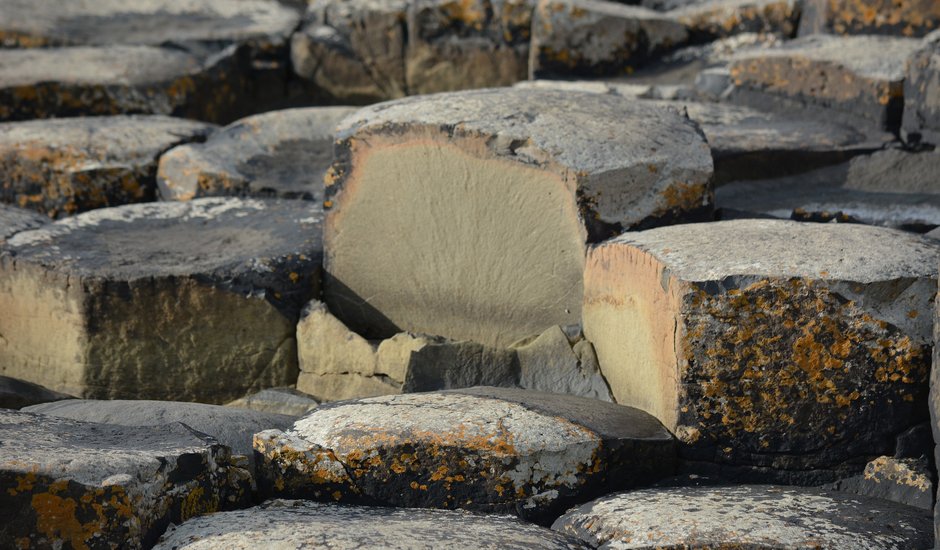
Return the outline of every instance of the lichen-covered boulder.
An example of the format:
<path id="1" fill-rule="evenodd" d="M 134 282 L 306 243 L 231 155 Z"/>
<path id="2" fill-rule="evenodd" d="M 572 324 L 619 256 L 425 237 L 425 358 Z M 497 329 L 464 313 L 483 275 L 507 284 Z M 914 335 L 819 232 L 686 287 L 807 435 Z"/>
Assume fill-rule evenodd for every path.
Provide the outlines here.
<path id="1" fill-rule="evenodd" d="M 585 276 L 584 332 L 595 346 L 601 367 L 617 402 L 649 411 L 675 433 L 688 460 L 718 465 L 722 472 L 758 479 L 778 479 L 799 484 L 831 480 L 859 469 L 872 457 L 894 453 L 894 438 L 924 418 L 929 366 L 931 320 L 940 248 L 935 241 L 896 230 L 851 224 L 810 224 L 773 220 L 739 220 L 674 226 L 623 235 L 596 246 L 589 254 Z"/>
<path id="2" fill-rule="evenodd" d="M 124 114 L 161 114 L 217 122 L 228 122 L 251 107 L 244 104 L 247 81 L 238 69 L 240 55 L 235 45 L 211 56 L 200 55 L 177 49 L 143 46 L 115 45 L 28 49 L 0 49 L 0 121 L 9 121 L 76 116 L 94 116 Z"/>
<path id="3" fill-rule="evenodd" d="M 921 46 L 907 61 L 904 85 L 905 100 L 901 135 L 908 143 L 917 144 L 940 145 L 940 30 L 925 37 Z"/>
<path id="4" fill-rule="evenodd" d="M 324 405 L 298 421 L 286 432 L 274 430 L 255 434 L 255 450 L 260 453 L 259 490 L 263 495 L 404 507 L 456 508 L 493 512 L 507 512 L 538 521 L 550 520 L 567 506 L 619 488 L 644 484 L 672 474 L 675 450 L 671 435 L 652 417 L 635 409 L 583 398 L 511 389 L 480 387 L 466 390 L 380 397 Z"/>
<path id="5" fill-rule="evenodd" d="M 551 327 L 579 324 L 582 274 L 586 245 L 626 229 L 710 217 L 712 162 L 707 145 L 694 123 L 672 110 L 599 94 L 503 88 L 414 97 L 366 108 L 341 123 L 326 191 L 328 210 L 324 230 L 326 280 L 323 294 L 331 312 L 351 329 L 367 338 L 382 339 L 404 331 L 472 341 L 501 348 Z"/>
<path id="6" fill-rule="evenodd" d="M 0 548 L 150 548 L 170 523 L 179 523 L 197 515 L 245 506 L 250 503 L 250 476 L 248 470 L 236 465 L 228 449 L 213 439 L 178 423 L 141 429 L 85 422 L 21 412 L 0 410 L 0 507 Z"/>
<path id="7" fill-rule="evenodd" d="M 0 374 L 21 378 L 81 397 L 181 400 L 222 403 L 263 388 L 294 383 L 297 374 L 295 326 L 301 307 L 317 292 L 322 251 L 320 240 L 321 211 L 318 204 L 307 201 L 206 198 L 189 202 L 149 203 L 90 211 L 11 238 L 0 256 Z"/>
<path id="8" fill-rule="evenodd" d="M 9 238 L 20 232 L 37 228 L 49 222 L 48 217 L 43 216 L 32 211 L 15 207 L 0 203 L 0 246 Z"/>
<path id="9" fill-rule="evenodd" d="M 901 459 L 883 455 L 868 463 L 861 475 L 840 480 L 832 485 L 834 489 L 887 500 L 923 509 L 932 512 L 934 500 L 934 488 L 933 475 L 927 457 Z"/>
<path id="10" fill-rule="evenodd" d="M 755 548 L 781 550 L 795 550 L 808 548 L 858 550 L 898 550 L 934 547 L 929 518 L 922 510 L 878 499 L 813 488 L 745 485 L 717 487 L 684 487 L 639 490 L 605 497 L 568 512 L 553 524 L 553 530 L 576 536 L 592 546 L 615 549 L 704 548 Z"/>
<path id="11" fill-rule="evenodd" d="M 208 404 L 166 401 L 136 400 L 91 400 L 69 399 L 27 407 L 23 411 L 87 422 L 139 427 L 158 426 L 180 422 L 201 433 L 211 436 L 231 450 L 233 454 L 247 457 L 253 463 L 253 434 L 268 429 L 286 429 L 296 419 L 291 416 L 244 410 Z"/>
<path id="12" fill-rule="evenodd" d="M 576 539 L 508 516 L 484 515 L 463 511 L 441 510 L 406 510 L 380 507 L 344 506 L 304 501 L 272 500 L 249 510 L 225 512 L 193 519 L 179 526 L 172 526 L 157 546 L 155 550 L 209 550 L 223 547 L 232 550 L 253 550 L 260 547 L 296 548 L 325 547 L 336 550 L 356 550 L 362 548 L 381 548 L 391 550 L 411 550 L 415 548 L 448 548 L 456 550 L 584 550 L 588 547 Z"/>
<path id="13" fill-rule="evenodd" d="M 54 391 L 39 385 L 5 376 L 0 376 L 0 409 L 20 409 L 33 405 L 73 398 L 74 397 Z"/>
<path id="14" fill-rule="evenodd" d="M 54 218 L 74 214 L 96 208 L 140 202 L 149 202 L 155 199 L 157 162 L 162 152 L 178 144 L 203 139 L 214 130 L 213 125 L 162 116 L 104 116 L 0 123 L 0 200 L 37 211 Z"/>
<path id="15" fill-rule="evenodd" d="M 600 0 L 540 0 L 533 16 L 529 72 L 530 78 L 577 76 L 585 77 L 618 76 L 631 73 L 638 67 L 687 42 L 688 32 L 684 25 L 672 18 L 648 9 Z"/>
<path id="16" fill-rule="evenodd" d="M 731 78 L 735 87 L 731 95 L 734 100 L 759 108 L 803 112 L 809 107 L 821 115 L 896 132 L 899 128 L 904 100 L 905 79 L 904 68 L 906 60 L 917 48 L 920 42 L 914 39 L 879 36 L 844 36 L 812 35 L 786 42 L 776 48 L 741 53 L 730 65 Z"/>
<path id="17" fill-rule="evenodd" d="M 800 4 L 797 0 L 710 0 L 688 4 L 667 12 L 687 27 L 692 42 L 709 41 L 741 33 L 773 33 L 788 37 L 793 36 L 796 32 L 801 13 Z"/>
<path id="18" fill-rule="evenodd" d="M 160 197 L 165 200 L 186 200 L 207 196 L 241 196 L 295 198 L 323 201 L 323 174 L 332 161 L 333 131 L 338 122 L 354 110 L 347 107 L 316 107 L 274 111 L 242 119 L 213 134 L 206 142 L 175 147 L 161 156 L 157 176 Z"/>
<path id="19" fill-rule="evenodd" d="M 799 31 L 800 35 L 819 33 L 854 34 L 873 34 L 912 37 L 923 36 L 940 27 L 940 5 L 934 0 L 804 0 Z"/>

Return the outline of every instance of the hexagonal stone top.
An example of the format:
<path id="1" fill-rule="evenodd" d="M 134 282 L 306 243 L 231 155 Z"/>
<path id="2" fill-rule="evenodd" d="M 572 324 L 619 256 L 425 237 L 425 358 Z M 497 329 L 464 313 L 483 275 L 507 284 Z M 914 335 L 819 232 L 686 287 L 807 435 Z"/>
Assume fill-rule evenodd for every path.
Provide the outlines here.
<path id="1" fill-rule="evenodd" d="M 782 220 L 750 219 L 698 224 L 679 225 L 625 234 L 600 244 L 597 248 L 625 244 L 635 246 L 648 252 L 665 264 L 670 272 L 687 281 L 710 281 L 733 275 L 745 275 L 840 280 L 864 283 L 910 277 L 936 277 L 940 246 L 917 235 L 891 229 L 854 224 L 826 224 L 804 223 Z"/>
<path id="2" fill-rule="evenodd" d="M 34 212 L 3 204 L 0 204 L 0 243 L 2 243 L 8 238 L 20 232 L 37 228 L 49 222 L 49 219 Z"/>

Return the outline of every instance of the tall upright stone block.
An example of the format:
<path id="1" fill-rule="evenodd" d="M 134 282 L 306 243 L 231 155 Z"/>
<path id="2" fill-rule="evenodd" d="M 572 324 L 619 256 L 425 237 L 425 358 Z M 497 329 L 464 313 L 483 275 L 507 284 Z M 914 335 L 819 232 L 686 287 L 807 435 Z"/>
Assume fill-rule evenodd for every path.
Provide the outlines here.
<path id="1" fill-rule="evenodd" d="M 833 479 L 839 471 L 859 471 L 866 461 L 880 454 L 894 454 L 895 437 L 925 418 L 931 342 L 930 333 L 940 247 L 935 241 L 895 230 L 858 225 L 812 224 L 773 220 L 742 220 L 668 227 L 624 235 L 601 244 L 590 252 L 585 275 L 584 323 L 586 336 L 594 343 L 603 372 L 617 401 L 653 413 L 685 444 L 685 457 L 755 476 L 804 483 Z"/>
<path id="2" fill-rule="evenodd" d="M 367 108 L 341 123 L 326 192 L 328 209 L 324 232 L 326 272 L 325 299 L 331 311 L 351 329 L 368 338 L 382 339 L 407 330 L 502 347 L 556 325 L 579 324 L 584 257 L 587 244 L 621 231 L 709 215 L 711 205 L 712 162 L 707 145 L 694 123 L 671 110 L 609 96 L 541 90 L 494 89 L 411 98 Z"/>
<path id="3" fill-rule="evenodd" d="M 918 50 L 911 55 L 907 62 L 904 88 L 905 102 L 901 132 L 902 137 L 910 144 L 927 144 L 936 145 L 940 144 L 940 30 L 927 36 L 922 42 Z"/>

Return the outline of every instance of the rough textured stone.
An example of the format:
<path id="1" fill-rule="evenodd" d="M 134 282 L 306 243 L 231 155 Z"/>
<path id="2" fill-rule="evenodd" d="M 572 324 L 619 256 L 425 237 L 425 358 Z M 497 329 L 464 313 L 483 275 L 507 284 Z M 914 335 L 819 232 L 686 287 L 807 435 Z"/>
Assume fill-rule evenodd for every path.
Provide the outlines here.
<path id="1" fill-rule="evenodd" d="M 581 281 L 586 244 L 627 229 L 710 216 L 712 162 L 707 145 L 692 122 L 670 110 L 605 95 L 509 88 L 415 97 L 367 108 L 341 123 L 326 191 L 328 212 L 324 231 L 327 278 L 324 297 L 332 312 L 351 329 L 368 338 L 387 338 L 402 331 L 432 334 L 500 348 L 554 326 L 575 325 L 580 321 Z"/>
<path id="2" fill-rule="evenodd" d="M 593 346 L 579 334 L 570 339 L 560 326 L 551 327 L 537 337 L 526 339 L 507 348 L 494 348 L 468 341 L 455 341 L 437 336 L 402 333 L 381 341 L 369 341 L 350 330 L 332 315 L 322 303 L 312 302 L 305 310 L 298 325 L 298 347 L 300 371 L 297 387 L 325 401 L 424 391 L 464 388 L 480 385 L 518 387 L 551 393 L 567 394 L 612 401 L 609 390 L 600 372 Z"/>
<path id="3" fill-rule="evenodd" d="M 303 501 L 273 500 L 249 510 L 222 513 L 192 520 L 168 531 L 156 550 L 209 550 L 223 547 L 232 550 L 253 550 L 260 547 L 297 548 L 328 548 L 336 550 L 356 550 L 362 548 L 381 548 L 391 550 L 411 550 L 417 548 L 450 548 L 456 550 L 490 549 L 495 550 L 579 550 L 588 548 L 574 538 L 506 516 L 481 515 L 463 511 L 439 510 L 403 510 L 390 508 L 345 506 Z"/>
<path id="4" fill-rule="evenodd" d="M 592 546 L 614 549 L 691 548 L 752 548 L 783 550 L 814 548 L 854 550 L 897 550 L 932 547 L 929 518 L 918 509 L 881 500 L 810 488 L 767 486 L 738 486 L 734 487 L 698 487 L 639 490 L 605 497 L 569 512 L 555 522 L 552 529 L 577 536 Z"/>
<path id="5" fill-rule="evenodd" d="M 833 489 L 884 499 L 929 511 L 933 510 L 934 492 L 934 485 L 929 465 L 926 456 L 919 459 L 899 459 L 883 456 L 868 463 L 862 475 L 838 481 L 833 485 Z"/>
<path id="6" fill-rule="evenodd" d="M 85 398 L 142 398 L 223 403 L 261 388 L 290 384 L 297 378 L 295 325 L 301 306 L 317 292 L 321 257 L 319 205 L 305 201 L 274 201 L 210 198 L 184 203 L 154 203 L 95 210 L 17 235 L 7 242 L 0 263 L 0 372 Z"/>
<path id="7" fill-rule="evenodd" d="M 41 227 L 50 220 L 46 217 L 38 214 L 32 211 L 10 206 L 4 204 L 0 204 L 0 246 L 9 238 L 20 232 Z"/>
<path id="8" fill-rule="evenodd" d="M 291 43 L 291 57 L 294 73 L 313 84 L 314 91 L 333 101 L 352 104 L 364 104 L 406 95 L 405 52 L 407 37 L 406 23 L 408 0 L 317 0 L 311 3 L 304 27 L 292 36 Z"/>
<path id="9" fill-rule="evenodd" d="M 928 402 L 930 414 L 930 423 L 934 441 L 938 444 L 934 449 L 935 464 L 940 463 L 940 441 L 940 344 L 940 307 L 940 300 L 936 300 L 933 316 L 933 333 L 934 343 L 932 359 L 932 366 L 929 381 L 929 395 Z M 940 505 L 934 505 L 934 532 L 936 540 L 940 540 Z M 937 235 L 936 242 L 940 243 L 940 235 Z M 938 492 L 940 492 L 940 482 L 938 482 Z"/>
<path id="10" fill-rule="evenodd" d="M 529 49 L 532 15 L 537 0 L 474 0 L 457 2 L 453 0 L 410 0 L 408 11 L 408 44 L 406 54 L 406 72 L 409 94 L 419 94 L 508 85 L 526 79 L 528 72 Z"/>
<path id="11" fill-rule="evenodd" d="M 902 128 L 902 136 L 908 143 L 940 145 L 940 31 L 935 31 L 923 39 L 922 46 L 907 60 L 904 85 L 904 95 L 905 99 Z"/>
<path id="12" fill-rule="evenodd" d="M 0 375 L 0 408 L 19 409 L 33 405 L 73 398 L 71 396 L 50 390 L 42 386 L 21 380 Z"/>
<path id="13" fill-rule="evenodd" d="M 201 514 L 243 506 L 249 504 L 249 472 L 235 464 L 228 449 L 213 439 L 177 423 L 143 430 L 113 425 L 89 423 L 28 413 L 0 410 L 0 509 L 0 548 L 149 548 L 171 522 L 177 523 Z"/>
<path id="14" fill-rule="evenodd" d="M 96 208 L 132 203 L 153 201 L 156 193 L 155 175 L 160 154 L 177 144 L 203 139 L 214 130 L 212 125 L 161 116 L 109 116 L 0 123 L 0 200 L 43 213 L 53 218 L 70 215 Z"/>
<path id="15" fill-rule="evenodd" d="M 813 107 L 823 114 L 849 120 L 860 118 L 870 124 L 889 131 L 898 131 L 904 101 L 904 62 L 919 46 L 919 41 L 913 39 L 876 36 L 859 36 L 841 37 L 822 35 L 813 35 L 787 42 L 777 48 L 764 50 L 758 53 L 743 53 L 729 66 L 735 87 L 731 98 L 759 108 L 805 111 L 807 107 Z"/>
<path id="16" fill-rule="evenodd" d="M 226 404 L 226 406 L 230 407 L 297 417 L 305 414 L 318 406 L 318 402 L 308 394 L 289 387 L 280 387 L 278 388 L 269 388 Z"/>
<path id="17" fill-rule="evenodd" d="M 862 223 L 922 232 L 940 224 L 940 194 L 927 192 L 928 183 L 923 192 L 916 191 L 922 180 L 904 177 L 911 173 L 899 168 L 896 177 L 879 178 L 876 171 L 861 171 L 857 169 L 873 163 L 871 157 L 855 157 L 864 161 L 857 163 L 842 164 L 792 176 L 756 181 L 739 181 L 716 188 L 715 201 L 720 211 L 733 210 L 772 217 L 805 221 Z"/>
<path id="18" fill-rule="evenodd" d="M 618 403 L 642 408 L 660 419 L 681 440 L 686 459 L 720 467 L 720 474 L 751 479 L 777 479 L 800 484 L 834 480 L 841 472 L 858 471 L 871 457 L 894 453 L 894 438 L 924 417 L 930 346 L 930 312 L 933 307 L 940 247 L 935 241 L 895 230 L 848 224 L 808 224 L 771 220 L 743 220 L 667 227 L 623 235 L 599 245 L 589 253 L 585 276 L 584 331 L 595 346 L 602 370 Z"/>
<path id="19" fill-rule="evenodd" d="M 643 8 L 598 0 L 540 0 L 533 17 L 531 49 L 529 67 L 530 78 L 566 76 L 607 76 L 628 74 L 638 67 L 684 43 L 688 38 L 688 32 L 682 24 L 657 12 Z"/>
<path id="20" fill-rule="evenodd" d="M 287 433 L 274 430 L 255 434 L 255 448 L 265 460 L 259 468 L 259 490 L 261 494 L 408 507 L 459 508 L 493 512 L 508 512 L 539 521 L 555 517 L 565 506 L 588 499 L 599 493 L 651 481 L 671 474 L 674 464 L 673 439 L 655 419 L 635 409 L 582 398 L 519 390 L 482 387 L 448 392 L 379 397 L 322 406 L 299 421 Z"/>
<path id="21" fill-rule="evenodd" d="M 690 39 L 695 42 L 712 40 L 740 33 L 773 33 L 789 37 L 795 35 L 800 16 L 800 4 L 795 0 L 712 0 L 705 2 L 692 4 L 670 11 L 669 15 L 677 19 L 688 28 Z"/>
<path id="22" fill-rule="evenodd" d="M 135 400 L 91 400 L 69 399 L 27 407 L 23 411 L 81 421 L 127 426 L 149 427 L 177 423 L 183 423 L 194 430 L 212 437 L 238 455 L 247 457 L 253 463 L 252 439 L 254 433 L 268 429 L 285 429 L 293 423 L 295 417 L 283 415 L 241 410 L 209 404 L 163 401 Z"/>
<path id="23" fill-rule="evenodd" d="M 207 58 L 175 49 L 146 46 L 103 46 L 96 47 L 41 48 L 33 49 L 0 49 L 0 121 L 21 120 L 85 115 L 146 114 L 162 114 L 218 122 L 230 121 L 248 108 L 243 104 L 248 84 L 238 69 L 240 54 L 235 45 Z"/>
<path id="24" fill-rule="evenodd" d="M 940 5 L 934 0 L 804 0 L 799 31 L 800 35 L 823 33 L 850 34 L 879 34 L 911 37 L 922 36 L 940 27 Z"/>
<path id="25" fill-rule="evenodd" d="M 196 197 L 225 195 L 294 198 L 322 201 L 323 174 L 332 160 L 333 129 L 342 118 L 352 113 L 353 109 L 346 107 L 330 107 L 279 110 L 242 119 L 213 134 L 206 143 L 180 146 L 169 151 L 161 157 L 157 179 L 160 197 L 166 200 L 189 200 Z"/>

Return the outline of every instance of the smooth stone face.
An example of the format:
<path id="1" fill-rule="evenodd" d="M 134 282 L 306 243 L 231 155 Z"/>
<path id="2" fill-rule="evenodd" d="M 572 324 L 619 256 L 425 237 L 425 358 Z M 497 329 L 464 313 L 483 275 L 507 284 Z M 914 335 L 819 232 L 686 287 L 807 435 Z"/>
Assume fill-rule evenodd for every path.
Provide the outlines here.
<path id="1" fill-rule="evenodd" d="M 801 19 L 799 31 L 800 35 L 823 33 L 848 34 L 875 34 L 914 37 L 923 36 L 940 27 L 940 4 L 932 0 L 806 0 L 803 4 L 803 15 Z"/>
<path id="2" fill-rule="evenodd" d="M 303 415 L 317 407 L 319 403 L 308 394 L 289 387 L 278 387 L 265 389 L 253 394 L 228 403 L 224 406 L 235 408 L 298 417 Z"/>
<path id="3" fill-rule="evenodd" d="M 710 210 L 711 159 L 706 144 L 694 124 L 673 111 L 607 96 L 545 90 L 495 89 L 416 97 L 364 109 L 341 124 L 326 193 L 328 213 L 324 232 L 328 278 L 324 296 L 329 308 L 346 326 L 367 338 L 384 339 L 403 331 L 436 335 L 501 348 L 551 327 L 578 324 L 585 245 L 616 231 L 700 217 Z"/>
<path id="4" fill-rule="evenodd" d="M 530 78 L 579 76 L 584 77 L 617 76 L 630 73 L 638 67 L 683 44 L 688 38 L 688 30 L 678 21 L 651 10 L 600 0 L 541 0 L 536 8 L 532 27 L 532 38 L 529 71 Z"/>
<path id="5" fill-rule="evenodd" d="M 588 399 L 512 389 L 483 387 L 447 392 L 378 397 L 322 406 L 299 421 L 287 432 L 273 430 L 255 435 L 255 449 L 264 458 L 259 470 L 261 494 L 353 503 L 360 502 L 402 507 L 459 508 L 492 512 L 509 512 L 538 521 L 548 519 L 573 502 L 583 501 L 601 491 L 648 482 L 670 474 L 674 465 L 672 437 L 651 417 L 634 409 Z"/>
<path id="6" fill-rule="evenodd" d="M 824 35 L 813 35 L 787 42 L 779 47 L 754 53 L 743 53 L 729 66 L 735 88 L 731 95 L 734 100 L 758 108 L 797 112 L 805 110 L 805 105 L 818 110 L 820 115 L 850 121 L 856 117 L 877 128 L 895 132 L 900 125 L 904 94 L 904 63 L 918 47 L 919 40 L 878 36 L 861 36 L 839 37 Z M 835 81 L 839 82 L 838 87 L 826 83 Z"/>
<path id="7" fill-rule="evenodd" d="M 100 117 L 39 120 L 0 124 L 0 200 L 37 211 L 54 218 L 70 215 L 96 208 L 139 202 L 149 202 L 155 199 L 157 161 L 162 152 L 181 143 L 203 139 L 215 129 L 212 125 L 162 116 L 110 116 Z"/>
<path id="8" fill-rule="evenodd" d="M 111 400 L 107 401 L 70 399 L 28 407 L 23 411 L 81 421 L 118 425 L 146 427 L 182 422 L 191 428 L 214 438 L 220 443 L 231 449 L 234 454 L 248 457 L 253 463 L 252 441 L 253 433 L 267 429 L 285 429 L 293 423 L 295 417 L 283 415 L 241 410 L 209 404 L 162 401 L 134 400 Z"/>
<path id="9" fill-rule="evenodd" d="M 720 487 L 685 487 L 641 490 L 608 496 L 568 512 L 554 523 L 553 530 L 577 536 L 590 545 L 615 549 L 691 548 L 763 548 L 779 550 L 810 548 L 837 548 L 849 550 L 896 550 L 933 547 L 929 518 L 922 510 L 881 500 L 817 489 L 775 486 L 744 485 Z"/>
<path id="10" fill-rule="evenodd" d="M 22 209 L 4 204 L 0 204 L 0 246 L 8 239 L 20 232 L 38 228 L 49 222 L 48 218 L 29 210 Z"/>
<path id="11" fill-rule="evenodd" d="M 296 378 L 295 325 L 301 306 L 317 292 L 321 258 L 319 205 L 304 201 L 269 201 L 210 198 L 184 203 L 154 203 L 95 210 L 19 235 L 8 241 L 0 261 L 0 327 L 0 363 L 3 373 L 86 398 L 149 398 L 222 403 L 266 387 L 291 384 Z"/>
<path id="12" fill-rule="evenodd" d="M 932 512 L 934 497 L 934 484 L 932 480 L 933 475 L 926 457 L 915 459 L 901 459 L 883 456 L 868 463 L 861 475 L 838 481 L 832 485 L 834 489 L 892 501 Z"/>
<path id="13" fill-rule="evenodd" d="M 610 390 L 600 371 L 595 352 L 591 343 L 580 336 L 574 344 L 560 327 L 554 326 L 548 329 L 537 337 L 520 345 L 513 346 L 519 366 L 519 386 L 526 389 L 550 393 L 576 395 L 613 403 Z"/>
<path id="14" fill-rule="evenodd" d="M 940 145 L 940 31 L 935 31 L 923 39 L 921 48 L 908 59 L 906 66 L 906 78 L 904 84 L 905 105 L 901 133 L 905 141 L 914 144 Z"/>
<path id="15" fill-rule="evenodd" d="M 794 0 L 711 0 L 683 6 L 669 12 L 670 16 L 674 17 L 687 27 L 692 41 L 708 41 L 741 33 L 774 33 L 789 37 L 795 34 L 801 13 L 800 4 Z"/>
<path id="16" fill-rule="evenodd" d="M 894 453 L 894 438 L 922 419 L 929 365 L 930 331 L 940 246 L 932 240 L 894 230 L 851 224 L 808 224 L 771 220 L 743 220 L 681 225 L 628 234 L 608 241 L 590 251 L 585 277 L 584 330 L 595 347 L 602 371 L 617 401 L 653 413 L 683 442 L 687 460 L 719 466 L 720 474 L 747 479 L 778 480 L 803 484 L 831 481 L 857 469 L 874 455 Z"/>
<path id="17" fill-rule="evenodd" d="M 244 506 L 250 502 L 250 472 L 235 465 L 228 449 L 213 439 L 178 423 L 141 429 L 76 421 L 37 414 L 0 410 L 0 487 L 0 546 L 7 548 L 89 548 L 94 547 L 149 548 L 170 522 L 179 523 L 197 515 Z"/>
<path id="18" fill-rule="evenodd" d="M 19 49 L 0 49 L 0 121 L 9 121 L 76 116 L 95 116 L 138 113 L 171 115 L 216 122 L 232 120 L 234 114 L 248 108 L 240 103 L 248 86 L 238 64 L 237 52 L 234 46 L 207 58 L 174 49 L 145 46 L 116 46 Z"/>
<path id="19" fill-rule="evenodd" d="M 444 547 L 460 550 L 492 549 L 523 550 L 580 550 L 588 547 L 573 538 L 508 516 L 480 515 L 462 511 L 436 510 L 411 510 L 358 506 L 343 506 L 304 501 L 272 500 L 250 510 L 220 513 L 192 520 L 180 526 L 171 527 L 155 550 L 206 550 L 223 547 L 233 550 L 251 550 L 264 546 L 282 548 L 327 547 L 337 550 L 352 550 L 362 548 L 383 548 L 391 550 Z"/>
<path id="20" fill-rule="evenodd" d="M 0 409 L 21 409 L 32 405 L 74 398 L 71 396 L 53 391 L 42 386 L 21 380 L 0 375 Z"/>
<path id="21" fill-rule="evenodd" d="M 162 200 L 186 200 L 207 196 L 236 196 L 271 197 L 323 201 L 323 174 L 332 161 L 333 130 L 340 120 L 355 111 L 347 107 L 317 107 L 276 111 L 245 118 L 215 133 L 205 143 L 177 146 L 161 156 L 157 181 Z"/>

